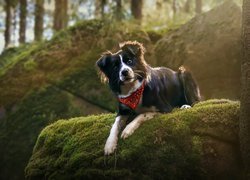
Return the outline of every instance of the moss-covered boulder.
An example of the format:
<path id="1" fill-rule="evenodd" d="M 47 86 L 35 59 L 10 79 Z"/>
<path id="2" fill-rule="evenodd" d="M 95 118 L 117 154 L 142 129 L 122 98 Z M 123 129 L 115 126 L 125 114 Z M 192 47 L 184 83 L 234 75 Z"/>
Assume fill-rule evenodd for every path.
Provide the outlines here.
<path id="1" fill-rule="evenodd" d="M 223 98 L 238 99 L 240 95 L 240 80 L 241 44 L 241 9 L 232 1 L 227 1 L 227 2 L 206 13 L 197 16 L 176 30 L 170 32 L 156 44 L 155 53 L 157 63 L 175 69 L 182 65 L 190 68 L 196 78 L 201 89 L 202 95 L 206 98 Z"/>
<path id="2" fill-rule="evenodd" d="M 0 56 L 0 104 L 8 109 L 20 101 L 33 90 L 39 88 L 53 85 L 73 93 L 83 96 L 85 100 L 95 103 L 101 106 L 105 105 L 108 109 L 113 110 L 113 103 L 110 92 L 100 83 L 96 74 L 95 63 L 103 51 L 118 49 L 118 44 L 123 41 L 133 39 L 144 43 L 146 47 L 150 50 L 152 45 L 151 41 L 147 33 L 135 26 L 132 26 L 117 24 L 110 25 L 109 22 L 95 20 L 90 21 L 85 21 L 58 33 L 49 41 L 41 43 L 36 43 L 18 48 L 11 53 L 8 50 Z M 148 52 L 148 58 L 150 62 L 150 52 Z M 125 27 L 127 31 L 123 31 Z M 106 96 L 101 95 L 106 93 Z"/>
<path id="3" fill-rule="evenodd" d="M 33 154 L 26 169 L 26 178 L 31 179 L 141 179 L 239 179 L 241 163 L 239 156 L 238 133 L 239 103 L 226 100 L 211 100 L 202 102 L 187 110 L 181 110 L 177 109 L 168 114 L 159 114 L 153 119 L 143 124 L 132 136 L 125 140 L 119 140 L 117 152 L 114 155 L 105 157 L 103 151 L 104 145 L 115 116 L 114 114 L 105 114 L 97 116 L 91 116 L 58 121 L 55 123 L 46 127 L 40 134 L 33 151 Z"/>
<path id="4" fill-rule="evenodd" d="M 105 85 L 100 83 L 95 66 L 95 62 L 100 56 L 102 52 L 108 49 L 118 49 L 119 42 L 132 39 L 137 40 L 144 43 L 149 50 L 147 55 L 149 60 L 151 56 L 150 51 L 152 44 L 151 40 L 147 33 L 136 26 L 129 26 L 125 24 L 119 24 L 96 20 L 92 20 L 83 22 L 60 32 L 54 36 L 51 40 L 39 43 L 28 44 L 21 47 L 7 50 L 0 56 L 0 161 L 0 179 L 20 179 L 24 178 L 24 169 L 31 155 L 35 141 L 41 129 L 50 123 L 63 118 L 71 118 L 91 114 L 95 114 L 115 111 L 115 102 L 110 91 Z"/>

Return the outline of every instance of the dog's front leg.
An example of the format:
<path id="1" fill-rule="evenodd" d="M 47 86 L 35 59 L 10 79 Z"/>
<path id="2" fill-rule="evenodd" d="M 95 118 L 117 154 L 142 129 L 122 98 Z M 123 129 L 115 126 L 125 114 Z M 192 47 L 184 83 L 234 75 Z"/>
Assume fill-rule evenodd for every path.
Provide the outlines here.
<path id="1" fill-rule="evenodd" d="M 121 138 L 125 139 L 134 133 L 135 130 L 144 122 L 151 119 L 155 116 L 156 113 L 150 112 L 142 114 L 141 114 L 136 117 L 133 121 L 129 123 L 123 131 L 121 135 Z"/>
<path id="2" fill-rule="evenodd" d="M 122 127 L 125 123 L 127 118 L 127 116 L 120 116 L 118 115 L 115 120 L 114 125 L 113 123 L 112 127 L 110 131 L 110 134 L 107 140 L 105 145 L 104 150 L 105 155 L 109 155 L 113 153 L 115 150 L 117 146 L 118 138 L 119 131 L 120 131 Z"/>

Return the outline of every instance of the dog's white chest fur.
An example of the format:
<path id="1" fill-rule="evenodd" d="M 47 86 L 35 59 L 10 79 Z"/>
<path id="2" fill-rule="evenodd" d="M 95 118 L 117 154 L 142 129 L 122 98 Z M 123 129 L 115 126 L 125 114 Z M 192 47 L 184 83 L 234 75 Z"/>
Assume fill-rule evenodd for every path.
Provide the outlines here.
<path id="1" fill-rule="evenodd" d="M 138 80 L 134 81 L 136 82 L 133 82 L 132 86 L 130 86 L 127 90 L 126 87 L 121 87 L 121 94 L 118 95 L 118 98 L 126 98 L 130 96 L 130 95 L 141 87 L 142 84 L 143 83 Z M 123 85 L 126 86 L 128 86 L 128 84 Z"/>

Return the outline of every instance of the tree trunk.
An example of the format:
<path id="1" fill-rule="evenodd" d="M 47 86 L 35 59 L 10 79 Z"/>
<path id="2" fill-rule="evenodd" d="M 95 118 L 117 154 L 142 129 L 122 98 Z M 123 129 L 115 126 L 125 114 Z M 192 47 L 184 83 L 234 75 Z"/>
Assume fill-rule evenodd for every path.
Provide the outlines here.
<path id="1" fill-rule="evenodd" d="M 17 19 L 18 15 L 18 11 L 17 4 L 14 4 L 13 7 L 14 11 L 12 19 L 13 19 L 12 22 L 13 29 L 12 30 L 12 39 L 13 37 L 12 41 L 14 45 L 15 44 L 17 39 L 17 34 L 16 34 L 18 27 L 18 17 Z"/>
<path id="2" fill-rule="evenodd" d="M 177 4 L 176 0 L 173 0 L 172 5 L 173 15 L 173 19 L 175 19 L 177 10 Z"/>
<path id="3" fill-rule="evenodd" d="M 141 20 L 142 18 L 142 0 L 131 0 L 131 12 L 134 18 L 138 20 Z"/>
<path id="4" fill-rule="evenodd" d="M 195 8 L 196 14 L 201 14 L 202 12 L 202 0 L 196 0 L 196 7 Z"/>
<path id="5" fill-rule="evenodd" d="M 68 20 L 68 16 L 67 12 L 68 8 L 68 0 L 55 0 L 55 4 L 54 17 L 54 22 L 53 29 L 56 31 L 58 31 L 66 27 L 67 27 Z"/>
<path id="6" fill-rule="evenodd" d="M 19 0 L 20 6 L 20 20 L 19 24 L 20 22 L 19 37 L 19 43 L 25 43 L 26 35 L 25 37 L 26 29 L 26 24 L 27 8 L 27 0 Z"/>
<path id="7" fill-rule="evenodd" d="M 250 1 L 248 0 L 243 0 L 243 5 L 242 26 L 242 30 L 243 50 L 243 54 L 241 70 L 242 70 L 241 81 L 241 89 L 242 87 L 241 94 L 241 100 L 240 119 L 240 139 L 241 149 L 242 159 L 244 163 L 245 167 L 246 176 L 245 179 L 250 179 Z"/>
<path id="8" fill-rule="evenodd" d="M 35 36 L 35 40 L 37 41 L 41 41 L 43 37 L 43 27 L 44 19 L 43 21 L 44 11 L 44 0 L 36 0 L 35 11 L 35 31 L 34 29 Z"/>
<path id="9" fill-rule="evenodd" d="M 115 16 L 117 21 L 121 21 L 122 19 L 123 14 L 122 11 L 122 4 L 121 0 L 116 0 L 116 9 Z"/>
<path id="10" fill-rule="evenodd" d="M 105 15 L 104 9 L 107 2 L 106 0 L 101 0 L 101 17 L 104 18 L 104 13 Z"/>
<path id="11" fill-rule="evenodd" d="M 184 8 L 184 12 L 186 13 L 190 13 L 190 8 L 191 0 L 186 0 L 186 2 Z"/>
<path id="12" fill-rule="evenodd" d="M 104 9 L 106 4 L 106 0 L 95 0 L 95 17 L 98 18 L 104 18 Z"/>
<path id="13" fill-rule="evenodd" d="M 13 10 L 11 4 L 11 0 L 5 0 L 5 5 L 6 3 L 5 8 L 6 13 L 5 26 L 5 30 L 4 34 L 5 40 L 5 48 L 8 47 L 11 41 L 12 26 L 12 22 Z"/>

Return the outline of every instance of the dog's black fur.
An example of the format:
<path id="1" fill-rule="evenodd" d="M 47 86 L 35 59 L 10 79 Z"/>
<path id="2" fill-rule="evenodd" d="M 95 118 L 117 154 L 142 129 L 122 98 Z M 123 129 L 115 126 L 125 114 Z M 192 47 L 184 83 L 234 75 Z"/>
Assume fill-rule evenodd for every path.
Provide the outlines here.
<path id="1" fill-rule="evenodd" d="M 180 107 L 184 105 L 192 105 L 200 100 L 200 96 L 199 89 L 190 72 L 181 67 L 177 72 L 165 67 L 155 68 L 150 67 L 144 60 L 144 48 L 141 43 L 128 41 L 121 45 L 121 50 L 114 54 L 110 52 L 104 53 L 102 57 L 96 62 L 101 72 L 102 76 L 109 84 L 110 88 L 117 98 L 118 97 L 123 94 L 128 94 L 129 90 L 134 87 L 136 83 L 140 83 L 145 80 L 145 86 L 142 97 L 138 106 L 134 109 L 131 108 L 119 102 L 119 107 L 118 116 L 132 116 L 134 117 L 140 114 L 150 112 L 157 112 L 166 113 L 170 112 L 173 108 Z M 125 72 L 124 81 L 121 80 L 121 68 L 126 66 L 130 71 L 127 75 Z"/>
<path id="2" fill-rule="evenodd" d="M 183 105 L 192 105 L 200 100 L 199 89 L 190 72 L 181 67 L 178 72 L 176 72 L 168 68 L 163 67 L 157 68 L 153 68 L 146 64 L 145 72 L 143 72 L 136 77 L 140 81 L 146 79 L 145 89 L 143 93 L 142 101 L 140 105 L 137 109 L 133 110 L 119 103 L 119 110 L 118 114 L 125 115 L 133 113 L 143 113 L 140 111 L 140 107 L 148 108 L 152 107 L 156 108 L 158 112 L 170 112 L 173 108 L 177 107 L 181 107 Z M 134 62 L 129 66 L 133 69 L 138 63 L 140 68 L 141 59 L 140 61 L 137 56 L 131 52 L 133 48 L 141 48 L 141 44 L 133 42 L 127 42 L 124 44 L 131 46 L 130 49 L 124 49 L 120 51 L 115 54 L 110 53 L 105 53 L 102 57 L 97 63 L 97 64 L 100 69 L 105 75 L 108 80 L 109 85 L 111 89 L 117 97 L 121 92 L 121 87 L 127 85 L 119 80 L 119 72 L 121 65 L 119 55 L 121 55 L 126 63 L 130 59 Z M 143 49 L 139 49 L 135 51 L 144 51 Z"/>

